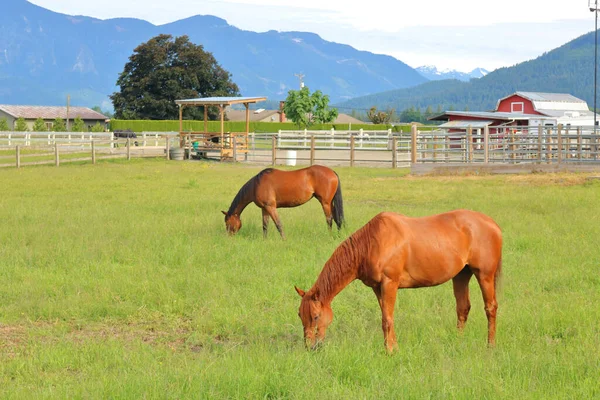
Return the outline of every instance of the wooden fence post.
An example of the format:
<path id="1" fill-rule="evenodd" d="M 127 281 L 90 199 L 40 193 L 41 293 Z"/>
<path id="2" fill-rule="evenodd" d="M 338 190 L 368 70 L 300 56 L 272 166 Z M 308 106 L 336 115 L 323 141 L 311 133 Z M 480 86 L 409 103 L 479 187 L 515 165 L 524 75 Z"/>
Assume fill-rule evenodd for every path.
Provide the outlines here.
<path id="1" fill-rule="evenodd" d="M 489 127 L 487 124 L 484 128 L 484 144 L 483 142 L 484 148 L 484 163 L 489 163 Z"/>
<path id="2" fill-rule="evenodd" d="M 57 143 L 56 142 L 54 146 L 55 148 L 55 166 L 57 166 L 58 167 L 60 163 L 59 160 L 59 148 Z"/>
<path id="3" fill-rule="evenodd" d="M 467 159 L 468 163 L 472 163 L 473 161 L 473 150 L 472 131 L 472 127 L 470 124 L 467 129 L 467 144 L 466 142 Z"/>
<path id="4" fill-rule="evenodd" d="M 413 124 L 411 127 L 411 163 L 416 163 L 417 159 L 417 126 Z"/>
<path id="5" fill-rule="evenodd" d="M 558 124 L 557 129 L 557 162 L 559 165 L 562 161 L 562 124 Z"/>
<path id="6" fill-rule="evenodd" d="M 96 159 L 95 146 L 95 142 L 92 138 L 91 143 L 91 150 L 92 164 L 96 164 Z"/>
<path id="7" fill-rule="evenodd" d="M 170 143 L 168 135 L 165 135 L 166 142 L 165 146 L 166 154 L 166 159 L 169 160 L 170 160 Z M 112 144 L 111 145 L 112 147 Z"/>
<path id="8" fill-rule="evenodd" d="M 582 129 L 581 127 L 577 127 L 577 146 L 578 160 L 581 161 L 582 157 Z"/>
<path id="9" fill-rule="evenodd" d="M 392 140 L 392 168 L 395 169 L 397 168 L 397 138 L 393 137 Z"/>
<path id="10" fill-rule="evenodd" d="M 236 163 L 237 161 L 237 142 L 236 137 L 232 135 L 233 155 L 233 162 Z"/>
<path id="11" fill-rule="evenodd" d="M 277 142 L 277 138 L 274 136 L 272 136 L 272 164 L 273 166 L 276 165 L 276 160 Z"/>
<path id="12" fill-rule="evenodd" d="M 130 139 L 128 136 L 126 144 L 127 148 L 126 151 L 127 149 L 127 160 L 130 160 L 131 159 L 130 148 Z"/>
<path id="13" fill-rule="evenodd" d="M 16 168 L 20 168 L 21 166 L 20 148 L 20 147 L 18 144 L 16 147 Z"/>
<path id="14" fill-rule="evenodd" d="M 313 135 L 311 135 L 311 139 L 310 156 L 310 164 L 311 166 L 314 165 L 315 157 L 315 136 Z"/>
<path id="15" fill-rule="evenodd" d="M 353 167 L 354 167 L 355 163 L 355 137 L 352 135 L 350 138 L 350 166 Z"/>
<path id="16" fill-rule="evenodd" d="M 538 162 L 540 162 L 541 164 L 542 158 L 542 153 L 543 133 L 543 126 L 540 122 L 540 125 L 538 125 L 538 156 L 537 154 Z"/>

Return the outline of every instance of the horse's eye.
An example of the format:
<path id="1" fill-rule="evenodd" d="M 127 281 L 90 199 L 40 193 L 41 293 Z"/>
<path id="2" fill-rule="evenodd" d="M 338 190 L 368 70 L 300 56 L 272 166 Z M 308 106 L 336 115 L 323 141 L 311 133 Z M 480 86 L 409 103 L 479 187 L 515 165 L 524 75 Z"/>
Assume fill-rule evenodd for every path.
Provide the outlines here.
<path id="1" fill-rule="evenodd" d="M 318 320 L 320 316 L 318 315 L 317 314 L 314 318 L 315 322 L 316 321 Z"/>

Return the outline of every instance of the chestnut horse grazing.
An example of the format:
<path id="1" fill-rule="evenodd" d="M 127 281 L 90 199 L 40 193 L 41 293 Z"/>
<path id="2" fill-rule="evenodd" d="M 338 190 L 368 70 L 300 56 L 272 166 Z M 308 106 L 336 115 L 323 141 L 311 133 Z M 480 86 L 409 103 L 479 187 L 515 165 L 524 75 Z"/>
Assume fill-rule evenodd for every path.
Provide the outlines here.
<path id="1" fill-rule="evenodd" d="M 228 211 L 221 211 L 225 216 L 227 233 L 234 234 L 242 227 L 240 215 L 248 204 L 253 202 L 262 209 L 263 223 L 263 233 L 266 238 L 269 218 L 273 220 L 282 238 L 285 238 L 281 222 L 276 209 L 283 207 L 295 207 L 306 203 L 313 197 L 317 198 L 321 204 L 330 230 L 334 220 L 339 230 L 344 222 L 343 203 L 340 179 L 334 171 L 324 166 L 315 165 L 304 169 L 289 171 L 283 171 L 271 168 L 265 169 L 249 180 L 239 191 L 232 202 Z"/>
<path id="2" fill-rule="evenodd" d="M 308 348 L 313 348 L 323 340 L 327 329 L 333 318 L 331 303 L 334 297 L 355 279 L 359 279 L 366 285 L 372 288 L 378 300 L 382 314 L 382 326 L 385 346 L 389 353 L 397 346 L 393 316 L 395 303 L 398 289 L 436 286 L 452 279 L 458 319 L 457 328 L 463 330 L 470 309 L 469 290 L 468 286 L 470 278 L 475 275 L 482 292 L 488 323 L 488 343 L 494 346 L 495 340 L 497 303 L 495 290 L 501 271 L 502 236 L 500 228 L 491 218 L 481 213 L 465 210 L 457 210 L 437 215 L 419 218 L 413 218 L 389 212 L 379 214 L 339 245 L 325 265 L 313 287 L 307 291 L 295 288 L 302 299 L 299 310 L 299 315 L 303 325 L 305 343 Z"/>

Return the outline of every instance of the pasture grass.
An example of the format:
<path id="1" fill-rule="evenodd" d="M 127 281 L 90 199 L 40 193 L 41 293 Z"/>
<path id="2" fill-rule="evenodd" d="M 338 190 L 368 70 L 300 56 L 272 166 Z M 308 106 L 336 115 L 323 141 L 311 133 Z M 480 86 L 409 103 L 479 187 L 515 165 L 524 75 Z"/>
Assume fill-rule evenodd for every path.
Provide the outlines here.
<path id="1" fill-rule="evenodd" d="M 142 159 L 102 161 L 98 164 L 0 169 L 0 397 L 10 399 L 33 398 L 438 398 L 477 399 L 496 398 L 597 398 L 600 394 L 600 306 L 600 219 L 599 215 L 600 183 L 580 174 L 492 176 L 410 177 L 405 170 L 335 168 L 342 180 L 347 226 L 340 234 L 328 232 L 319 204 L 314 200 L 299 208 L 279 210 L 288 239 L 282 242 L 271 223 L 269 237 L 263 241 L 260 210 L 251 204 L 243 214 L 243 228 L 234 239 L 225 234 L 222 215 L 241 186 L 262 167 Z M 487 326 L 479 288 L 471 281 L 472 311 L 464 334 L 455 332 L 455 305 L 450 282 L 435 288 L 399 291 L 395 317 L 399 348 L 392 357 L 384 353 L 379 307 L 371 290 L 357 280 L 340 293 L 332 305 L 335 316 L 323 348 L 313 353 L 303 349 L 301 324 L 297 316 L 299 298 L 292 287 L 309 288 L 338 243 L 381 211 L 395 211 L 415 217 L 460 208 L 477 209 L 495 218 L 504 233 L 503 280 L 499 300 L 497 347 L 491 350 L 485 344 Z"/>

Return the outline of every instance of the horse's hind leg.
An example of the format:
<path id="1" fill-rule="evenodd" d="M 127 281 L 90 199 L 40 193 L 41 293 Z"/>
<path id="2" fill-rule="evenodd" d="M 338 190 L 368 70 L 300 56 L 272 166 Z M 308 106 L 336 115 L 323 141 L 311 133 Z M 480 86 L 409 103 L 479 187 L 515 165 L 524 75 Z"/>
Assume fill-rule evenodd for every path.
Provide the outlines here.
<path id="1" fill-rule="evenodd" d="M 474 271 L 482 292 L 486 314 L 488 321 L 488 344 L 491 346 L 495 345 L 496 321 L 497 308 L 498 306 L 496 299 L 495 286 L 495 280 L 494 271 L 487 270 L 484 272 L 478 270 Z"/>
<path id="2" fill-rule="evenodd" d="M 327 204 L 326 202 L 320 200 L 325 215 L 329 230 L 333 229 L 332 228 L 333 217 L 332 213 L 331 204 Z"/>
<path id="3" fill-rule="evenodd" d="M 270 216 L 268 212 L 263 207 L 262 211 L 263 237 L 267 238 L 267 234 L 268 224 Z"/>
<path id="4" fill-rule="evenodd" d="M 457 328 L 462 331 L 466 323 L 471 306 L 470 302 L 468 285 L 473 273 L 467 266 L 453 278 L 453 288 L 456 301 L 457 323 Z"/>

